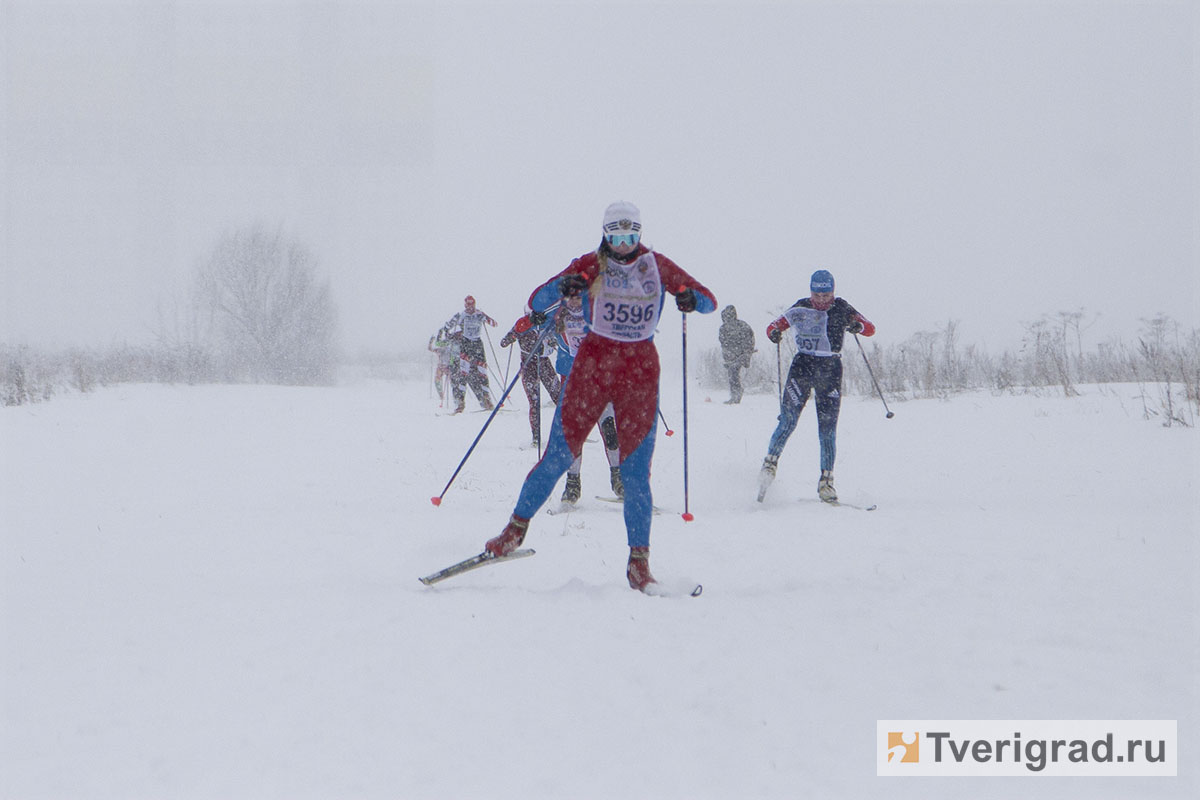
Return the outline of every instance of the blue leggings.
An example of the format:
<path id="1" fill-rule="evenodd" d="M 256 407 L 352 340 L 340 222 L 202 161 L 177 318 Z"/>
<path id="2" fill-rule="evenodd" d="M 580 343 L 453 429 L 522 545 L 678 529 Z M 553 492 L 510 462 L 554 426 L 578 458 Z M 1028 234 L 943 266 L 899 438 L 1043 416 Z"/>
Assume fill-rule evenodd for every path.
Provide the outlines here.
<path id="1" fill-rule="evenodd" d="M 632 452 L 621 461 L 621 476 L 624 487 L 624 517 L 626 525 L 628 545 L 632 547 L 648 547 L 649 543 L 653 504 L 649 478 L 657 427 L 657 414 L 648 433 Z M 555 413 L 545 453 L 526 478 L 513 513 L 520 518 L 531 519 L 545 503 L 553 491 L 560 477 L 567 471 L 575 457 L 571 451 L 563 432 L 561 416 L 563 407 L 561 402 Z"/>
<path id="2" fill-rule="evenodd" d="M 796 426 L 810 393 L 816 396 L 821 470 L 833 470 L 836 454 L 836 430 L 840 411 L 842 368 L 841 358 L 835 357 L 818 357 L 799 353 L 794 359 L 788 374 L 777 427 L 770 440 L 768 454 L 778 458 Z"/>

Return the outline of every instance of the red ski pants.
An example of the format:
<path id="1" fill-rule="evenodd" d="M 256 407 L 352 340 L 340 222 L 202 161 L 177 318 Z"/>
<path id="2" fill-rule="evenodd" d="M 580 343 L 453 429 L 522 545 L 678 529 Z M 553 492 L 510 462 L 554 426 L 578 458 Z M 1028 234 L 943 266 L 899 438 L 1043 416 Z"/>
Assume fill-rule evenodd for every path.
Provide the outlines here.
<path id="1" fill-rule="evenodd" d="M 583 341 L 575 358 L 560 400 L 563 433 L 572 454 L 578 457 L 588 434 L 598 421 L 607 403 L 613 402 L 621 460 L 627 458 L 643 441 L 654 425 L 657 416 L 660 366 L 657 350 L 653 341 L 619 342 L 590 333 Z"/>

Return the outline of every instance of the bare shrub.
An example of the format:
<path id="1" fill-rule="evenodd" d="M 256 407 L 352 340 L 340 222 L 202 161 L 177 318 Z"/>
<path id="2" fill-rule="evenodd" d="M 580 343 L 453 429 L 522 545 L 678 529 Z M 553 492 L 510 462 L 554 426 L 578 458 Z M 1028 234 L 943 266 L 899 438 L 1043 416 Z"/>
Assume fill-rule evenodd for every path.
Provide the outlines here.
<path id="1" fill-rule="evenodd" d="M 196 271 L 195 349 L 186 349 L 180 354 L 186 365 L 191 358 L 201 362 L 211 351 L 220 377 L 227 380 L 300 384 L 332 383 L 336 376 L 336 311 L 329 282 L 318 277 L 315 259 L 303 244 L 258 225 L 232 232 L 221 239 Z"/>

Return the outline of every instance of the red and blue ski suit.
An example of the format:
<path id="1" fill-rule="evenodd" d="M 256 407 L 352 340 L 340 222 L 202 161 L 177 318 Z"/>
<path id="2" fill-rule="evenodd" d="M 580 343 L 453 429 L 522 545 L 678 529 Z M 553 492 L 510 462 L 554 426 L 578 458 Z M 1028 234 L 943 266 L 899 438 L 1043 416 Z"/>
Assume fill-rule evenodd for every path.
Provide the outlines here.
<path id="1" fill-rule="evenodd" d="M 622 262 L 600 249 L 581 256 L 531 294 L 528 305 L 535 311 L 544 311 L 561 300 L 560 282 L 566 274 L 579 274 L 589 283 L 583 299 L 588 328 L 560 397 L 544 456 L 526 477 L 513 515 L 529 520 L 548 499 L 557 482 L 580 453 L 588 432 L 595 426 L 607 403 L 613 402 L 624 486 L 624 516 L 629 547 L 648 547 L 653 507 L 649 478 L 657 425 L 660 365 L 653 335 L 662 311 L 666 293 L 679 294 L 691 289 L 696 299 L 696 311 L 709 314 L 718 307 L 713 294 L 667 257 L 642 246 Z"/>

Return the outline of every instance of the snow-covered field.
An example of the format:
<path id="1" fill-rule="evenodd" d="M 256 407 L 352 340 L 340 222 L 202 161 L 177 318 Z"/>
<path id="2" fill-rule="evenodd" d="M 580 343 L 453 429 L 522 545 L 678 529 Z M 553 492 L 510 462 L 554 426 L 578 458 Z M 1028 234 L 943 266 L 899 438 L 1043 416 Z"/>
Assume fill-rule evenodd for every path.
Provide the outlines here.
<path id="1" fill-rule="evenodd" d="M 652 568 L 661 581 L 702 580 L 702 598 L 650 598 L 627 588 L 621 507 L 592 499 L 609 491 L 600 444 L 585 449 L 584 502 L 573 514 L 535 517 L 527 541 L 539 554 L 425 588 L 416 578 L 474 553 L 502 527 L 533 460 L 522 396 L 497 417 L 439 509 L 432 505 L 487 415 L 441 416 L 425 382 L 365 381 L 334 388 L 123 386 L 0 411 L 0 798 L 554 798 L 1199 797 L 1197 534 L 1200 530 L 1200 434 L 1143 420 L 1135 388 L 1083 387 L 1083 397 L 962 395 L 951 400 L 891 403 L 897 417 L 886 421 L 878 398 L 847 398 L 841 417 L 837 484 L 844 500 L 880 506 L 870 513 L 818 504 L 815 416 L 806 409 L 764 505 L 754 502 L 756 476 L 777 411 L 772 395 L 726 407 L 724 392 L 690 392 L 690 507 L 696 521 L 683 522 L 682 407 L 677 380 L 664 376 L 663 412 L 677 433 L 657 439 Z M 1182 766 L 1176 779 L 896 779 L 876 777 L 875 722 L 880 719 L 1178 719 Z"/>

